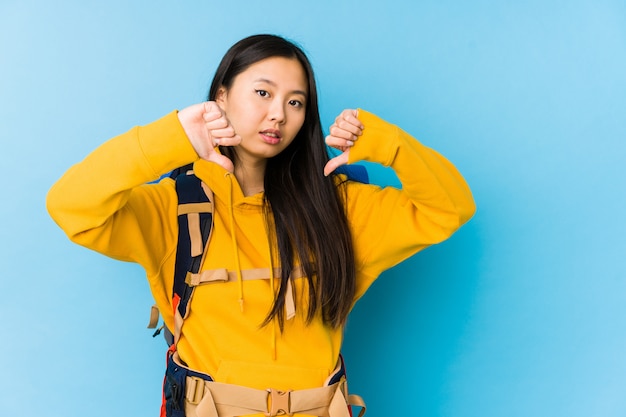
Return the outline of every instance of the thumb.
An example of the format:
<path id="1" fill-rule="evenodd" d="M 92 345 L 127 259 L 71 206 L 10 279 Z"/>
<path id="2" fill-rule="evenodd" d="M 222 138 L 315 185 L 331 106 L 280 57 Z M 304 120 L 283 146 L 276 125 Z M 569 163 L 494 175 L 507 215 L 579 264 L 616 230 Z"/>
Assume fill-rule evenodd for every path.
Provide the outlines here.
<path id="1" fill-rule="evenodd" d="M 232 173 L 234 172 L 234 166 L 232 161 L 227 157 L 215 151 L 214 151 L 208 156 L 207 160 L 214 163 L 218 164 L 229 172 Z"/>
<path id="2" fill-rule="evenodd" d="M 349 149 L 344 152 L 328 161 L 324 168 L 324 175 L 327 176 L 329 175 L 339 167 L 348 163 L 350 150 Z"/>

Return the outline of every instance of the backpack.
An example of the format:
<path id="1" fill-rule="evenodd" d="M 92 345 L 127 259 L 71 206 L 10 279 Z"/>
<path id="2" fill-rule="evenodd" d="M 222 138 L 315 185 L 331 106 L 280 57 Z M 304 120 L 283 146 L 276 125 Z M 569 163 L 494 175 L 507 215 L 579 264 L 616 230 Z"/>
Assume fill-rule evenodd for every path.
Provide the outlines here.
<path id="1" fill-rule="evenodd" d="M 175 186 L 178 198 L 178 240 L 176 254 L 172 302 L 174 309 L 175 330 L 170 329 L 164 324 L 154 332 L 153 338 L 163 332 L 168 348 L 166 375 L 164 379 L 161 416 L 183 415 L 182 392 L 186 392 L 185 382 L 188 373 L 205 380 L 212 381 L 209 376 L 186 370 L 173 362 L 181 326 L 186 316 L 193 289 L 186 281 L 188 274 L 197 274 L 201 266 L 205 248 L 212 229 L 212 191 L 206 186 L 193 173 L 191 164 L 172 171 L 169 176 L 175 180 Z M 347 402 L 349 415 L 352 415 L 352 405 L 361 407 L 360 417 L 365 413 L 365 404 L 359 396 L 348 394 L 345 382 L 346 375 L 344 362 L 341 354 L 339 358 L 340 365 L 331 376 L 328 385 L 343 383 L 345 401 Z M 369 181 L 367 170 L 361 165 L 341 166 L 336 171 L 347 176 L 349 180 L 365 183 Z M 152 307 L 150 322 L 147 328 L 156 328 L 159 316 L 156 305 Z M 282 415 L 278 412 L 271 415 Z"/>
<path id="2" fill-rule="evenodd" d="M 173 305 L 182 319 L 186 318 L 187 309 L 193 290 L 186 282 L 187 274 L 198 274 L 201 265 L 205 247 L 212 229 L 212 203 L 209 198 L 213 196 L 207 186 L 203 187 L 200 179 L 192 174 L 193 163 L 173 170 L 168 176 L 175 180 L 175 185 L 178 198 L 178 240 L 176 254 L 173 290 Z M 350 180 L 363 183 L 369 183 L 369 176 L 365 166 L 354 164 L 341 166 L 334 171 L 339 174 L 344 174 Z M 172 348 L 175 344 L 174 332 L 164 324 L 154 332 L 153 337 L 157 336 L 162 332 L 169 347 Z M 157 327 L 159 316 L 157 306 L 153 305 L 148 328 L 153 329 Z"/>

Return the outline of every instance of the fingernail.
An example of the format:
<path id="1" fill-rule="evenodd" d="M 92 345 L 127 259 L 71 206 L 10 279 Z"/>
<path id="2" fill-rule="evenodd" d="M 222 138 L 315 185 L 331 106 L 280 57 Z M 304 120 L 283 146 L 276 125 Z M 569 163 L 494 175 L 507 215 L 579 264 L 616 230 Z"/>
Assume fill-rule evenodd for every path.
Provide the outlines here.
<path id="1" fill-rule="evenodd" d="M 353 146 L 354 144 L 354 142 L 349 140 L 346 142 L 348 146 Z"/>

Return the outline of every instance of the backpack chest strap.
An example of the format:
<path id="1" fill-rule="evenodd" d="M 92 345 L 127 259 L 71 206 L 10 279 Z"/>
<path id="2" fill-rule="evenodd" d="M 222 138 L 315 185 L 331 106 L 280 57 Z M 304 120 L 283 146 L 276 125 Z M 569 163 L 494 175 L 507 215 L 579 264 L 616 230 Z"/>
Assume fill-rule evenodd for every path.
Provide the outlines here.
<path id="1" fill-rule="evenodd" d="M 204 270 L 198 273 L 194 273 L 188 272 L 185 282 L 190 286 L 197 286 L 205 283 L 218 282 L 235 282 L 238 278 L 237 271 L 229 270 L 225 268 L 221 268 L 219 269 Z M 244 281 L 264 279 L 270 279 L 270 268 L 254 268 L 254 269 L 241 270 L 241 276 Z M 305 275 L 301 267 L 295 267 L 290 275 L 290 279 L 303 278 Z M 281 276 L 281 268 L 274 268 L 274 276 Z"/>
<path id="2" fill-rule="evenodd" d="M 186 284 L 193 289 L 195 287 L 204 284 L 222 282 L 236 282 L 238 279 L 237 271 L 232 271 L 225 269 L 219 269 L 205 270 L 198 273 L 188 272 L 185 281 Z M 295 317 L 295 302 L 293 290 L 293 279 L 296 279 L 305 277 L 304 270 L 300 267 L 295 267 L 293 270 L 287 283 L 285 298 L 285 313 L 287 318 Z M 241 271 L 241 277 L 243 281 L 266 279 L 270 279 L 270 268 L 256 268 Z M 274 268 L 274 276 L 281 276 L 281 268 Z"/>

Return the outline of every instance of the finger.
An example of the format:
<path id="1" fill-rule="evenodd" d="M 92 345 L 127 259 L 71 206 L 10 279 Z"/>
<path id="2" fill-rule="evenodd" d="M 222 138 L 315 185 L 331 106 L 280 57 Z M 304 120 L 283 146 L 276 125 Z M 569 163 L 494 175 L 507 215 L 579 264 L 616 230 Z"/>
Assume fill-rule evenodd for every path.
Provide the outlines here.
<path id="1" fill-rule="evenodd" d="M 205 102 L 201 104 L 203 105 L 202 117 L 205 122 L 210 122 L 218 119 L 224 116 L 223 111 L 213 102 Z"/>
<path id="2" fill-rule="evenodd" d="M 362 135 L 364 127 L 360 121 L 356 117 L 350 116 L 346 118 L 338 118 L 335 122 L 332 127 L 342 130 L 346 131 L 354 135 L 358 136 Z"/>
<path id="3" fill-rule="evenodd" d="M 358 111 L 356 110 L 346 109 L 335 119 L 335 122 L 331 126 L 329 130 L 330 136 L 343 139 L 347 141 L 354 141 L 358 140 L 358 137 L 363 134 L 364 126 L 357 117 Z"/>
<path id="4" fill-rule="evenodd" d="M 333 124 L 330 128 L 329 130 L 330 136 L 334 136 L 334 137 L 346 140 L 356 141 L 358 139 L 358 135 L 355 133 L 349 130 L 340 127 L 336 124 Z M 360 132 L 358 129 L 355 131 Z"/>
<path id="5" fill-rule="evenodd" d="M 232 147 L 233 146 L 237 146 L 241 143 L 242 139 L 240 136 L 235 134 L 234 136 L 224 137 L 214 137 L 213 139 L 214 145 L 228 146 Z"/>
<path id="6" fill-rule="evenodd" d="M 340 138 L 335 136 L 330 135 L 325 138 L 325 142 L 327 145 L 337 149 L 342 149 L 340 150 L 344 151 L 348 148 L 354 145 L 354 140 Z"/>
<path id="7" fill-rule="evenodd" d="M 219 114 L 219 117 L 214 118 L 206 120 L 216 114 L 213 113 L 204 115 L 205 125 L 208 130 L 222 129 L 228 127 L 230 123 L 223 115 Z"/>
<path id="8" fill-rule="evenodd" d="M 223 111 L 219 105 L 214 101 L 207 101 L 205 102 L 204 103 L 204 107 L 205 113 L 218 113 L 223 114 Z"/>
<path id="9" fill-rule="evenodd" d="M 241 142 L 241 137 L 237 135 L 234 128 L 222 113 L 219 118 L 206 123 L 204 123 L 212 139 L 214 145 L 235 146 Z"/>
<path id="10" fill-rule="evenodd" d="M 231 138 L 235 136 L 236 136 L 236 132 L 232 126 L 228 126 L 224 128 L 214 129 L 210 129 L 209 132 L 212 137 L 217 139 L 218 138 Z"/>
<path id="11" fill-rule="evenodd" d="M 225 119 L 221 113 L 212 112 L 210 113 L 203 113 L 202 116 L 203 121 L 204 121 L 207 125 L 211 123 L 216 124 L 222 123 L 220 122 Z"/>
<path id="12" fill-rule="evenodd" d="M 335 122 L 343 121 L 355 126 L 362 130 L 364 129 L 364 125 L 362 123 L 358 118 L 358 110 L 354 109 L 346 109 L 336 118 Z"/>
<path id="13" fill-rule="evenodd" d="M 333 158 L 328 161 L 324 168 L 324 175 L 327 176 L 329 175 L 339 167 L 348 163 L 349 157 L 349 149 L 338 156 Z"/>

